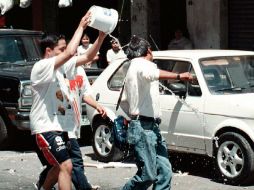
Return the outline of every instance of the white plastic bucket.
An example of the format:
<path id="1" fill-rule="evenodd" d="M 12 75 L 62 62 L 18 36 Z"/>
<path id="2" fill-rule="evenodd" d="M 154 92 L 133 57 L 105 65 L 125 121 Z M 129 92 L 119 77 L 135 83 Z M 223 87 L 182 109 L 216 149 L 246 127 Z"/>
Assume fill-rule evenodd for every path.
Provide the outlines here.
<path id="1" fill-rule="evenodd" d="M 112 9 L 110 9 L 93 5 L 89 10 L 91 13 L 91 21 L 89 24 L 90 27 L 97 29 L 104 32 L 108 34 L 112 32 L 115 28 L 117 24 L 118 20 L 118 13 L 116 10 Z"/>

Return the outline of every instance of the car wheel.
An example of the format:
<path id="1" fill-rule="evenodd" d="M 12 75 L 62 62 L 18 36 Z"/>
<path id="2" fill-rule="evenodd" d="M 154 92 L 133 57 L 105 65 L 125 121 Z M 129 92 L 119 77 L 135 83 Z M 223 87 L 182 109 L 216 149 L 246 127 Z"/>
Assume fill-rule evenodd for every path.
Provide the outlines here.
<path id="1" fill-rule="evenodd" d="M 2 117 L 0 115 L 0 147 L 4 147 L 2 146 L 6 143 L 3 143 L 7 140 L 8 136 L 7 129 L 4 121 Z"/>
<path id="2" fill-rule="evenodd" d="M 124 153 L 114 146 L 114 144 L 112 136 L 112 128 L 108 122 L 103 120 L 99 120 L 93 127 L 93 139 L 92 144 L 94 152 L 99 161 L 106 162 L 114 161 L 118 161 L 122 159 L 124 155 Z"/>
<path id="3" fill-rule="evenodd" d="M 248 178 L 251 177 L 254 170 L 254 162 L 253 164 L 254 155 L 253 150 L 249 143 L 244 137 L 239 134 L 231 132 L 228 132 L 221 135 L 218 140 L 218 147 L 216 155 L 216 163 L 221 174 L 225 182 L 227 182 L 231 184 L 242 184 L 249 180 Z"/>

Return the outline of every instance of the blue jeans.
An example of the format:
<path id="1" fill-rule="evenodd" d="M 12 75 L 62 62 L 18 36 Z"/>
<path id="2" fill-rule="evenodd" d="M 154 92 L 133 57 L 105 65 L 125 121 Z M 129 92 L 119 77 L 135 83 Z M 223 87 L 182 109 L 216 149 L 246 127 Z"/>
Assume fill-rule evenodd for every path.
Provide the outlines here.
<path id="1" fill-rule="evenodd" d="M 88 190 L 92 189 L 92 187 L 90 183 L 88 181 L 84 173 L 84 166 L 81 152 L 77 139 L 73 138 L 70 138 L 70 142 L 71 146 L 69 152 L 72 162 L 73 166 L 72 175 L 72 181 L 74 185 L 77 190 Z"/>
<path id="2" fill-rule="evenodd" d="M 135 175 L 127 182 L 123 188 L 123 190 L 145 190 L 149 188 L 149 186 L 153 185 L 153 190 L 169 190 L 171 187 L 172 172 L 171 165 L 168 158 L 168 154 L 165 140 L 161 136 L 158 124 L 156 122 L 135 120 L 131 120 L 129 124 L 128 131 L 128 142 L 134 146 L 134 152 L 136 164 L 138 169 Z"/>

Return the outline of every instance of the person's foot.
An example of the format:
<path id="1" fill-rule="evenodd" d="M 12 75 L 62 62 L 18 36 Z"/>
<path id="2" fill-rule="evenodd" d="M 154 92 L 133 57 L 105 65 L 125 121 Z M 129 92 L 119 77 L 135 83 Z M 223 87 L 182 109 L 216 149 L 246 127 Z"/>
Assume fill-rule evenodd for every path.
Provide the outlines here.
<path id="1" fill-rule="evenodd" d="M 35 182 L 34 185 L 35 189 L 40 190 L 42 186 L 42 185 L 39 180 L 36 184 Z M 54 187 L 52 187 L 51 190 L 56 190 L 56 188 Z"/>
<path id="2" fill-rule="evenodd" d="M 38 190 L 40 190 L 42 186 L 42 184 L 40 184 L 40 181 L 37 181 L 37 183 L 34 183 L 34 187 Z"/>
<path id="3" fill-rule="evenodd" d="M 101 189 L 101 187 L 97 185 L 92 185 L 92 189 L 90 190 L 97 190 Z"/>

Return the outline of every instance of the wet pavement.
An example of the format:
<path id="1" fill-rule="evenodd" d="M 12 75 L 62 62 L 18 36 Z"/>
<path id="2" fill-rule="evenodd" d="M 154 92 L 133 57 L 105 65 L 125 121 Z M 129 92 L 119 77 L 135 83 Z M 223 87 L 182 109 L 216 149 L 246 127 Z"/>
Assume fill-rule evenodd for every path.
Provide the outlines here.
<path id="1" fill-rule="evenodd" d="M 185 156 L 181 157 L 175 157 L 171 159 L 174 171 L 171 190 L 247 190 L 254 190 L 254 185 L 244 187 L 242 186 L 235 186 L 227 185 L 222 181 L 216 181 L 214 173 L 214 168 L 210 162 L 204 158 L 188 157 Z M 0 190 L 23 189 L 28 190 L 33 189 L 38 177 L 42 167 L 35 153 L 28 151 L 24 152 L 18 151 L 0 151 Z M 86 174 L 91 183 L 94 184 L 100 185 L 102 190 L 119 190 L 129 178 L 133 176 L 136 171 L 135 164 L 131 161 L 123 163 L 102 163 L 97 161 L 93 153 L 91 146 L 86 147 L 82 147 L 82 153 L 84 157 L 84 161 Z"/>

